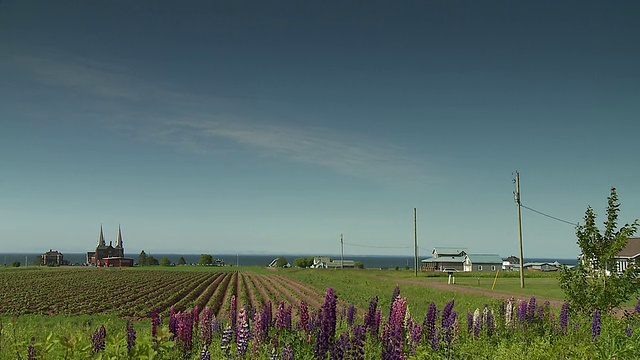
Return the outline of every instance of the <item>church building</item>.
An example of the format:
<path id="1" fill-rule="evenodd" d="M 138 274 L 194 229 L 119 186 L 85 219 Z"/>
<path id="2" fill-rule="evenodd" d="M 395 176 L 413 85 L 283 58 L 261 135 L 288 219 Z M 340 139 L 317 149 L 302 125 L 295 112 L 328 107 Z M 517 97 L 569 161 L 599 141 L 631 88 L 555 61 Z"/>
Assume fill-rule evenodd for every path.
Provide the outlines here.
<path id="1" fill-rule="evenodd" d="M 86 260 L 87 264 L 98 266 L 133 266 L 133 259 L 127 258 L 124 257 L 124 250 L 122 236 L 120 227 L 119 225 L 115 248 L 110 240 L 108 247 L 106 244 L 103 233 L 102 225 L 101 225 L 96 248 L 95 251 L 87 252 L 87 256 Z"/>

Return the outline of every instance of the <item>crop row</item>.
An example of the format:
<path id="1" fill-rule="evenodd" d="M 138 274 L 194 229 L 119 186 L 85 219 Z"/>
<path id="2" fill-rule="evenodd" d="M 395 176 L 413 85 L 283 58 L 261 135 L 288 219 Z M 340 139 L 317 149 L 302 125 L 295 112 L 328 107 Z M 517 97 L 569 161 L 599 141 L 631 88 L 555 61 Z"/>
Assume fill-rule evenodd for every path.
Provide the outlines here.
<path id="1" fill-rule="evenodd" d="M 302 301 L 317 309 L 323 302 L 323 292 L 304 283 L 274 274 L 260 274 L 249 271 L 219 271 L 201 272 L 158 270 L 121 269 L 43 269 L 0 272 L 0 314 L 20 315 L 27 314 L 65 315 L 100 314 L 116 314 L 123 317 L 138 318 L 147 316 L 153 308 L 167 315 L 172 307 L 177 312 L 196 305 L 201 308 L 209 307 L 216 316 L 233 316 L 229 311 L 244 308 L 258 309 L 268 302 L 275 306 L 283 302 L 295 308 Z M 234 309 L 230 303 L 234 297 L 237 305 Z"/>

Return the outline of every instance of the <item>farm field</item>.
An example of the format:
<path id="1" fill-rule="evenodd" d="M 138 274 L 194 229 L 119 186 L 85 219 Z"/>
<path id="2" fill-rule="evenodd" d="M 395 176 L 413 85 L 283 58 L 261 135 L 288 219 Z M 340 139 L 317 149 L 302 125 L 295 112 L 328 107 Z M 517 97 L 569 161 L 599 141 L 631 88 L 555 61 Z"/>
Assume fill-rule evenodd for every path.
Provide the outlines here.
<path id="1" fill-rule="evenodd" d="M 530 358 L 610 359 L 613 352 L 621 360 L 640 345 L 639 316 L 621 319 L 603 314 L 599 322 L 598 335 L 594 335 L 594 319 L 577 315 L 569 316 L 554 293 L 557 281 L 552 275 L 527 279 L 526 293 L 509 292 L 519 287 L 519 278 L 498 278 L 501 292 L 490 292 L 493 279 L 483 274 L 458 275 L 456 285 L 446 285 L 447 277 L 422 274 L 416 278 L 412 271 L 288 269 L 189 267 L 162 268 L 158 267 L 118 269 L 30 267 L 0 270 L 0 358 L 50 359 L 133 358 L 182 359 L 232 358 L 279 359 L 385 359 L 478 358 L 511 359 L 514 353 L 528 353 Z"/>

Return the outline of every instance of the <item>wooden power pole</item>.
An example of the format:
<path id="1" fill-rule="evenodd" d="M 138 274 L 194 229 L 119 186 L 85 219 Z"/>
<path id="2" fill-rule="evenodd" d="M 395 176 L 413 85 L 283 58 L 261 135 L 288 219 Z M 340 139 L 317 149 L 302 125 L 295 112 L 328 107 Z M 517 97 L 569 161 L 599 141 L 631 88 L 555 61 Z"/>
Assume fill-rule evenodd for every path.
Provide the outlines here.
<path id="1" fill-rule="evenodd" d="M 341 248 L 341 268 L 344 268 L 343 264 L 344 260 L 343 242 L 343 234 L 340 234 Z"/>
<path id="2" fill-rule="evenodd" d="M 415 275 L 417 278 L 418 274 L 418 256 L 417 235 L 417 211 L 415 207 L 414 208 L 414 267 Z"/>
<path id="3" fill-rule="evenodd" d="M 523 256 L 522 233 L 521 207 L 520 189 L 519 174 L 517 170 L 515 173 L 515 182 L 516 186 L 515 197 L 515 201 L 517 206 L 518 222 L 519 243 L 520 259 L 520 282 L 521 288 L 525 288 L 524 279 L 524 271 L 523 264 L 524 260 Z"/>

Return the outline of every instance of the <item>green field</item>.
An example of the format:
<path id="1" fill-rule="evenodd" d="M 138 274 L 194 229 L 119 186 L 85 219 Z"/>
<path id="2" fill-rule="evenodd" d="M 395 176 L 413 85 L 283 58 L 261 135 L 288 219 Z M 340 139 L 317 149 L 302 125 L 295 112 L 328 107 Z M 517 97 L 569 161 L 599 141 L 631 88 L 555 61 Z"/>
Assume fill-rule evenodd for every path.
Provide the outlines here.
<path id="1" fill-rule="evenodd" d="M 337 347 L 342 335 L 349 341 L 355 336 L 346 314 L 352 303 L 355 311 L 355 324 L 363 324 L 372 298 L 378 297 L 377 308 L 381 315 L 380 332 L 376 335 L 367 334 L 362 357 L 342 354 L 345 359 L 380 359 L 392 332 L 383 332 L 386 327 L 393 328 L 390 312 L 394 290 L 398 287 L 402 303 L 395 301 L 392 306 L 403 309 L 402 352 L 415 359 L 472 358 L 513 359 L 514 354 L 525 353 L 527 359 L 548 358 L 601 359 L 626 358 L 640 347 L 640 318 L 620 319 L 603 314 L 601 335 L 591 338 L 592 318 L 573 315 L 566 330 L 560 328 L 559 305 L 563 297 L 555 274 L 527 273 L 525 289 L 521 289 L 518 273 L 500 273 L 496 281 L 494 273 L 456 273 L 456 284 L 447 284 L 447 274 L 414 272 L 406 270 L 376 270 L 268 269 L 260 267 L 225 267 L 178 266 L 169 268 L 153 267 L 119 269 L 26 267 L 15 269 L 0 269 L 0 359 L 29 359 L 29 346 L 38 359 L 150 358 L 163 359 L 199 359 L 201 349 L 206 349 L 212 358 L 241 358 L 270 359 L 275 354 L 286 354 L 285 343 L 296 353 L 295 359 L 313 359 L 319 329 L 308 332 L 297 327 L 277 328 L 281 313 L 290 305 L 290 324 L 302 322 L 301 300 L 308 304 L 310 317 L 317 316 L 317 310 L 326 306 L 325 289 L 335 289 L 337 321 L 332 350 Z M 211 333 L 212 345 L 203 344 L 197 325 L 193 327 L 193 348 L 186 352 L 184 342 L 170 333 L 169 315 L 179 311 L 192 315 L 195 305 L 201 310 L 210 308 L 223 329 L 232 319 L 240 319 L 241 307 L 259 313 L 267 301 L 273 305 L 272 331 L 268 341 L 251 338 L 252 349 L 242 354 L 237 353 L 239 346 L 233 340 L 228 354 L 223 349 L 224 337 L 221 331 Z M 537 300 L 531 320 L 507 323 L 502 310 L 507 298 L 528 301 L 533 295 Z M 426 324 L 429 306 L 433 302 L 437 311 L 435 329 L 439 343 L 435 347 L 425 328 L 418 343 L 410 344 L 411 324 Z M 484 319 L 476 335 L 475 328 L 469 332 L 467 314 L 487 307 L 494 320 Z M 452 299 L 455 313 L 455 338 L 449 342 L 445 339 L 454 327 L 444 327 L 443 310 Z M 158 308 L 162 321 L 155 338 L 151 337 L 150 311 Z M 93 339 L 102 325 L 107 333 L 104 350 L 95 352 Z M 131 322 L 137 334 L 136 346 L 127 351 L 126 321 Z M 248 318 L 246 327 L 257 331 L 256 318 Z M 555 300 L 550 308 L 545 307 L 544 300 Z"/>

